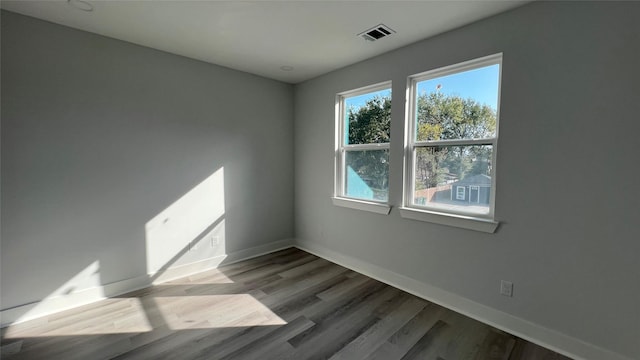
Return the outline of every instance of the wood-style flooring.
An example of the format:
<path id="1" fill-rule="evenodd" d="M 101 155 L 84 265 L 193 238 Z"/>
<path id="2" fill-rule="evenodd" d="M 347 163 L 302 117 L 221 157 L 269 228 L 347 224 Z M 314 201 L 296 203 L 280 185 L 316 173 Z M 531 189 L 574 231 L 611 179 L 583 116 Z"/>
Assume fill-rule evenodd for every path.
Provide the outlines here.
<path id="1" fill-rule="evenodd" d="M 563 356 L 380 282 L 297 249 L 291 248 L 162 284 L 2 329 L 2 359 L 241 359 L 423 359 L 446 360 L 476 359 L 535 360 L 568 359 Z"/>

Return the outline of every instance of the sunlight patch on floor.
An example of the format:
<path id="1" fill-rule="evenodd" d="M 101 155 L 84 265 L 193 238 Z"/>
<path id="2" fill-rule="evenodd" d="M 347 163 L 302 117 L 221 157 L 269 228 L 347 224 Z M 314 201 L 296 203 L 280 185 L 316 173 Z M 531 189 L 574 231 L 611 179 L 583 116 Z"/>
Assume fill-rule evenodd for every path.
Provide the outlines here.
<path id="1" fill-rule="evenodd" d="M 174 330 L 231 327 L 243 327 L 277 325 L 283 325 L 288 324 L 259 301 L 249 294 L 235 294 L 229 295 L 180 296 L 170 297 L 158 297 L 154 299 L 168 326 Z"/>
<path id="2" fill-rule="evenodd" d="M 41 337 L 89 335 L 150 332 L 152 328 L 147 318 L 145 310 L 139 299 L 135 298 L 114 298 L 100 301 L 100 306 L 92 308 L 85 306 L 55 314 L 47 318 L 49 325 L 43 325 L 42 320 L 31 322 L 26 322 L 8 327 L 2 337 L 7 338 L 18 338 Z"/>
<path id="3" fill-rule="evenodd" d="M 15 315 L 6 316 L 6 314 L 12 312 L 13 308 L 3 311 L 3 317 L 2 324 L 21 323 L 34 320 L 61 309 L 68 309 L 81 303 L 87 303 L 86 299 L 95 299 L 104 297 L 100 274 L 100 261 L 96 260 L 74 275 L 68 280 L 42 299 L 36 302 L 16 307 Z"/>

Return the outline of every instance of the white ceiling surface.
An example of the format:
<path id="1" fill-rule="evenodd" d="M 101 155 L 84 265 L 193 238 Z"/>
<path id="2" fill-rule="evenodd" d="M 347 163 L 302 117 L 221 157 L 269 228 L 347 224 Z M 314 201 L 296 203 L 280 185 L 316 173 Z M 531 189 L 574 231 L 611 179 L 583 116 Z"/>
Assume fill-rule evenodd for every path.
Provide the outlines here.
<path id="1" fill-rule="evenodd" d="M 66 0 L 32 1 L 4 1 L 0 3 L 3 9 L 114 38 L 219 65 L 290 83 L 297 83 L 354 63 L 522 5 L 529 1 L 492 1 L 486 0 L 464 1 L 173 1 L 103 1 L 87 0 L 95 8 L 90 12 L 83 11 L 70 5 Z M 374 42 L 364 41 L 358 34 L 383 22 L 397 33 Z M 293 71 L 282 71 L 283 66 L 293 66 Z"/>

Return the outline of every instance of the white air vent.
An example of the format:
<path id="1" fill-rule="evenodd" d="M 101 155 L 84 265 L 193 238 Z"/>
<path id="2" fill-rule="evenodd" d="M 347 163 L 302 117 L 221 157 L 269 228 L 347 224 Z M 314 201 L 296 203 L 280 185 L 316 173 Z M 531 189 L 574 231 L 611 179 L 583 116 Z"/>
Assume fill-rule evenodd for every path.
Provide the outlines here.
<path id="1" fill-rule="evenodd" d="M 363 32 L 357 35 L 367 40 L 370 41 L 374 41 L 383 38 L 396 32 L 384 24 L 380 24 Z"/>

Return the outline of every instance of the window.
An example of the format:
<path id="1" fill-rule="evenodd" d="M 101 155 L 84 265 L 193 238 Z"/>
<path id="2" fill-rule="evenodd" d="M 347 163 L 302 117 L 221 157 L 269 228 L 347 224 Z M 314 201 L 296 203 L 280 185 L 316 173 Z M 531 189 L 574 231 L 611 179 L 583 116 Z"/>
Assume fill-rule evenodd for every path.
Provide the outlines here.
<path id="1" fill-rule="evenodd" d="M 495 174 L 502 54 L 487 57 L 419 74 L 409 78 L 409 90 L 405 163 L 404 204 L 403 209 L 438 215 L 439 219 L 445 216 L 476 220 L 496 224 L 490 232 L 494 231 L 498 224 L 493 221 L 495 192 Z M 415 212 L 406 217 L 417 218 Z M 421 220 L 429 220 L 420 215 Z"/>
<path id="2" fill-rule="evenodd" d="M 337 113 L 336 118 L 335 189 L 334 204 L 382 213 L 388 213 L 390 208 L 387 204 L 388 198 L 390 124 L 391 120 L 391 82 L 375 85 L 339 94 L 336 103 Z"/>

